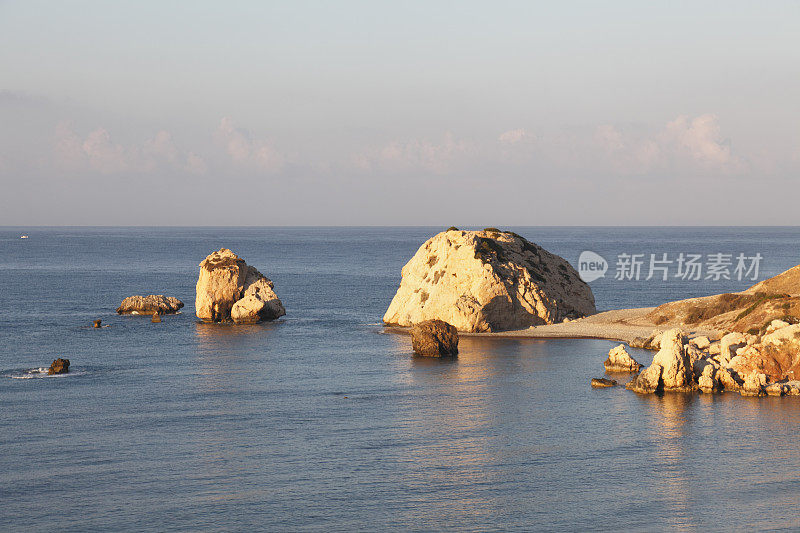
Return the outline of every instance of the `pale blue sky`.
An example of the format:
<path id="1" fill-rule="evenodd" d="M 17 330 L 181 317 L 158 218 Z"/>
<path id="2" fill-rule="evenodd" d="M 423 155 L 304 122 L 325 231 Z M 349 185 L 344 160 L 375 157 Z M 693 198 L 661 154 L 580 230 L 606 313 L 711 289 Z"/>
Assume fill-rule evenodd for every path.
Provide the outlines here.
<path id="1" fill-rule="evenodd" d="M 0 2 L 0 224 L 293 224 L 800 224 L 796 201 L 800 168 L 800 2 L 244 2 Z"/>

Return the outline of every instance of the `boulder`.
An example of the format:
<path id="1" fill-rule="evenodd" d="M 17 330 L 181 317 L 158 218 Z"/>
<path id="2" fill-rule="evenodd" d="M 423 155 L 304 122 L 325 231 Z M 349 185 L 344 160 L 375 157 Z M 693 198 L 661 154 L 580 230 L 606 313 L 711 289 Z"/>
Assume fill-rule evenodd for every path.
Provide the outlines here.
<path id="1" fill-rule="evenodd" d="M 694 379 L 693 365 L 685 343 L 685 339 L 681 330 L 676 328 L 664 332 L 660 339 L 660 349 L 655 355 L 651 365 L 632 380 L 626 387 L 639 393 L 650 393 L 660 391 L 696 391 L 697 385 Z"/>
<path id="2" fill-rule="evenodd" d="M 626 386 L 626 388 L 638 393 L 653 393 L 662 389 L 661 384 L 661 379 L 663 368 L 657 364 L 652 364 L 652 365 L 633 378 Z"/>
<path id="3" fill-rule="evenodd" d="M 739 391 L 741 387 L 742 381 L 737 372 L 731 368 L 721 367 L 716 370 L 716 378 L 725 391 Z"/>
<path id="4" fill-rule="evenodd" d="M 93 321 L 93 328 L 101 328 L 102 321 L 99 319 Z"/>
<path id="5" fill-rule="evenodd" d="M 663 335 L 663 331 L 659 330 L 653 330 L 649 337 L 635 337 L 628 345 L 633 348 L 641 348 L 651 350 L 659 350 L 660 346 L 661 336 Z"/>
<path id="6" fill-rule="evenodd" d="M 273 320 L 285 314 L 285 310 L 280 300 L 274 291 L 274 284 L 254 267 L 250 266 L 229 249 L 222 249 L 209 255 L 200 264 L 200 271 L 196 289 L 196 316 L 205 322 L 216 322 L 254 323 L 264 320 Z"/>
<path id="7" fill-rule="evenodd" d="M 694 378 L 692 363 L 684 342 L 684 337 L 681 330 L 676 328 L 664 332 L 660 344 L 660 349 L 653 358 L 653 365 L 659 365 L 663 368 L 661 379 L 664 390 L 690 390 L 694 389 L 693 377 Z"/>
<path id="8" fill-rule="evenodd" d="M 765 374 L 756 372 L 754 371 L 745 377 L 744 382 L 740 390 L 741 396 L 761 396 L 765 395 L 765 388 L 767 380 Z"/>
<path id="9" fill-rule="evenodd" d="M 608 372 L 639 372 L 643 365 L 635 361 L 626 351 L 624 345 L 620 344 L 618 347 L 612 348 L 609 352 L 608 357 L 604 363 L 605 370 Z"/>
<path id="10" fill-rule="evenodd" d="M 164 314 L 170 314 L 177 313 L 185 304 L 178 299 L 173 297 L 166 297 L 163 295 L 149 295 L 147 296 L 133 296 L 125 298 L 116 310 L 118 314 L 131 314 L 152 315 L 153 313 Z"/>
<path id="11" fill-rule="evenodd" d="M 714 366 L 709 364 L 704 367 L 698 380 L 698 385 L 701 391 L 705 393 L 710 393 L 719 391 L 722 387 L 716 378 L 716 370 Z"/>
<path id="12" fill-rule="evenodd" d="M 435 319 L 421 322 L 415 325 L 411 328 L 412 346 L 415 353 L 425 356 L 438 357 L 454 356 L 458 354 L 458 331 L 454 326 L 441 320 Z"/>
<path id="13" fill-rule="evenodd" d="M 747 345 L 747 338 L 744 333 L 736 332 L 732 332 L 723 336 L 720 341 L 720 351 L 719 360 L 723 364 L 731 360 L 736 354 L 736 350 Z"/>
<path id="14" fill-rule="evenodd" d="M 782 320 L 776 319 L 771 322 L 766 328 L 765 333 L 768 335 L 780 329 L 790 326 L 789 323 Z"/>
<path id="15" fill-rule="evenodd" d="M 162 321 L 161 317 L 159 313 L 153 313 L 151 320 L 152 323 L 159 323 Z"/>
<path id="16" fill-rule="evenodd" d="M 425 242 L 403 268 L 400 286 L 383 318 L 387 325 L 409 326 L 429 319 L 441 319 L 453 325 L 460 331 L 485 332 L 527 328 L 531 326 L 561 322 L 566 318 L 579 318 L 596 312 L 593 292 L 566 260 L 515 234 L 489 228 L 483 231 L 466 231 L 452 230 L 440 233 Z"/>
<path id="17" fill-rule="evenodd" d="M 61 374 L 68 373 L 70 364 L 70 362 L 68 359 L 58 358 L 52 362 L 48 370 L 48 375 Z"/>
<path id="18" fill-rule="evenodd" d="M 690 344 L 691 344 L 700 350 L 707 350 L 711 343 L 707 336 L 699 336 L 690 340 Z"/>
<path id="19" fill-rule="evenodd" d="M 614 387 L 618 385 L 617 381 L 605 378 L 592 378 L 590 383 L 592 388 L 599 388 Z"/>

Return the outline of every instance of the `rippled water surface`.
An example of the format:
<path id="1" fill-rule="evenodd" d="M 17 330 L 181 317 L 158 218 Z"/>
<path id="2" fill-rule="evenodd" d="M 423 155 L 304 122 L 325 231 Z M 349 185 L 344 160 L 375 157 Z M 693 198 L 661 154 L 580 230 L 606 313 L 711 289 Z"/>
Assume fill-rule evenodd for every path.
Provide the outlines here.
<path id="1" fill-rule="evenodd" d="M 691 395 L 639 396 L 620 388 L 592 390 L 587 381 L 602 374 L 602 362 L 612 342 L 596 340 L 527 340 L 462 338 L 457 361 L 412 358 L 408 337 L 381 333 L 379 321 L 398 285 L 400 268 L 437 228 L 65 228 L 54 229 L 0 228 L 0 530 L 97 530 L 508 530 L 705 529 L 796 528 L 800 511 L 800 399 Z M 613 281 L 613 263 L 619 253 L 762 253 L 761 279 L 800 263 L 800 228 L 511 228 L 576 264 L 580 251 L 593 250 L 610 260 L 612 272 L 592 285 L 600 309 L 652 305 L 670 299 L 744 289 L 752 281 Z M 198 261 L 222 245 L 231 248 L 272 278 L 289 314 L 275 323 L 239 327 L 199 324 L 192 314 Z M 152 325 L 147 317 L 118 317 L 113 310 L 126 295 L 152 293 L 175 295 L 187 303 L 183 313 Z M 60 356 L 71 360 L 70 375 L 48 378 L 38 371 Z M 640 362 L 649 363 L 650 353 L 634 351 Z M 97 317 L 111 328 L 89 328 Z"/>

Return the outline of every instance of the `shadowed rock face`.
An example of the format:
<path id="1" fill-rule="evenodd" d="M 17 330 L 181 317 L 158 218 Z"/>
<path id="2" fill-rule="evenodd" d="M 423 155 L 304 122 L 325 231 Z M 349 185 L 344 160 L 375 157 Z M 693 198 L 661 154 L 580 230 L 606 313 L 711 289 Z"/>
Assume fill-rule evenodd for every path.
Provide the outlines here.
<path id="1" fill-rule="evenodd" d="M 236 323 L 254 323 L 264 320 L 273 320 L 285 314 L 285 309 L 274 291 L 274 284 L 254 267 L 248 265 L 229 249 L 222 249 L 209 255 L 200 265 L 200 273 L 196 288 L 196 314 L 198 318 L 210 322 L 219 322 L 232 321 Z"/>
<path id="2" fill-rule="evenodd" d="M 458 334 L 455 327 L 440 320 L 428 320 L 415 325 L 411 328 L 412 344 L 414 352 L 420 355 L 435 357 L 441 357 L 454 356 L 458 354 Z"/>
<path id="3" fill-rule="evenodd" d="M 459 331 L 484 332 L 526 328 L 533 325 L 550 324 L 595 313 L 595 303 L 591 290 L 567 261 L 511 232 L 489 231 L 461 231 L 453 229 L 438 234 L 423 244 L 411 260 L 403 267 L 401 284 L 383 319 L 386 324 L 408 326 L 430 319 L 440 319 L 455 326 Z"/>
<path id="4" fill-rule="evenodd" d="M 147 296 L 132 296 L 124 299 L 121 304 L 117 309 L 117 314 L 134 314 L 151 315 L 155 313 L 160 314 L 166 314 L 177 313 L 185 304 L 178 299 L 173 297 L 166 297 L 163 295 L 149 295 Z"/>
<path id="5" fill-rule="evenodd" d="M 66 359 L 59 358 L 54 360 L 48 370 L 48 375 L 61 374 L 68 373 L 70 364 L 70 360 Z"/>

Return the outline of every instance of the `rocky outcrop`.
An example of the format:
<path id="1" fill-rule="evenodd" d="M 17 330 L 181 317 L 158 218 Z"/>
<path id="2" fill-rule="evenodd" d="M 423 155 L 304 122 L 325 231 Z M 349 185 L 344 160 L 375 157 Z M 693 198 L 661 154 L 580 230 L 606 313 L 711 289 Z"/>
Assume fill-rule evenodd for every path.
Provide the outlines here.
<path id="1" fill-rule="evenodd" d="M 639 372 L 643 365 L 635 361 L 626 351 L 624 345 L 621 344 L 609 351 L 608 357 L 604 363 L 605 370 L 608 372 Z"/>
<path id="2" fill-rule="evenodd" d="M 64 374 L 69 372 L 70 361 L 68 359 L 58 358 L 52 362 L 48 370 L 48 375 Z"/>
<path id="3" fill-rule="evenodd" d="M 614 387 L 618 385 L 617 381 L 605 378 L 592 378 L 590 382 L 591 387 L 596 388 L 603 388 Z"/>
<path id="4" fill-rule="evenodd" d="M 515 234 L 489 229 L 482 231 L 462 231 L 454 229 L 437 234 L 422 245 L 412 259 L 403 267 L 401 284 L 383 319 L 387 325 L 409 326 L 430 319 L 441 319 L 466 332 L 486 332 L 526 328 L 534 325 L 558 323 L 567 318 L 576 318 L 595 313 L 594 298 L 590 289 L 568 262 Z"/>
<path id="5" fill-rule="evenodd" d="M 764 330 L 770 332 L 762 336 L 733 332 L 724 335 L 719 343 L 710 342 L 707 338 L 698 337 L 687 342 L 680 329 L 665 331 L 661 339 L 661 348 L 654 358 L 652 364 L 628 383 L 626 387 L 637 392 L 646 393 L 665 391 L 692 391 L 698 389 L 705 393 L 714 393 L 724 391 L 735 391 L 745 396 L 784 395 L 800 395 L 800 381 L 794 377 L 800 374 L 800 324 L 791 324 L 786 321 L 774 320 Z"/>
<path id="6" fill-rule="evenodd" d="M 704 367 L 698 380 L 698 387 L 705 393 L 710 393 L 719 391 L 721 388 L 720 382 L 716 378 L 716 368 L 710 364 Z"/>
<path id="7" fill-rule="evenodd" d="M 673 329 L 664 332 L 661 338 L 660 349 L 654 357 L 651 365 L 632 381 L 629 388 L 638 392 L 675 391 L 689 391 L 698 389 L 694 377 L 694 371 L 691 357 L 686 347 L 686 341 L 680 329 Z"/>
<path id="8" fill-rule="evenodd" d="M 155 313 L 162 314 L 170 314 L 177 313 L 185 304 L 178 299 L 173 297 L 166 297 L 163 295 L 149 295 L 147 296 L 132 296 L 124 299 L 116 311 L 119 314 L 132 314 L 151 315 Z"/>
<path id="9" fill-rule="evenodd" d="M 413 326 L 410 331 L 412 339 L 412 346 L 415 353 L 425 356 L 438 357 L 454 356 L 458 354 L 458 341 L 459 341 L 457 329 L 452 325 L 437 319 L 420 322 Z"/>
<path id="10" fill-rule="evenodd" d="M 200 272 L 196 288 L 196 314 L 202 321 L 215 322 L 255 323 L 264 320 L 273 320 L 285 314 L 285 310 L 280 300 L 274 291 L 274 284 L 254 267 L 250 266 L 229 249 L 222 249 L 209 255 L 200 264 Z"/>

